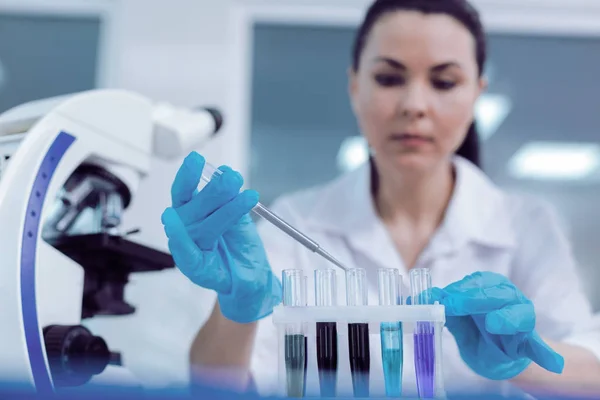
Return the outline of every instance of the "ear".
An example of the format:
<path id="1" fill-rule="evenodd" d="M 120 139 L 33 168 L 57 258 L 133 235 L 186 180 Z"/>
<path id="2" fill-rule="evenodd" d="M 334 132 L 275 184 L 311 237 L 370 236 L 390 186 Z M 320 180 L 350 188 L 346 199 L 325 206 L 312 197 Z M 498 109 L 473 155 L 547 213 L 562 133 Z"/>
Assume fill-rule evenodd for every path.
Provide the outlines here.
<path id="1" fill-rule="evenodd" d="M 488 86 L 488 82 L 487 78 L 483 77 L 482 76 L 479 80 L 479 84 L 478 95 L 477 97 L 481 96 L 485 91 L 487 91 Z"/>
<path id="2" fill-rule="evenodd" d="M 350 99 L 351 107 L 356 114 L 357 106 L 356 100 L 358 95 L 358 79 L 356 71 L 351 67 L 347 68 L 348 82 L 348 91 Z"/>

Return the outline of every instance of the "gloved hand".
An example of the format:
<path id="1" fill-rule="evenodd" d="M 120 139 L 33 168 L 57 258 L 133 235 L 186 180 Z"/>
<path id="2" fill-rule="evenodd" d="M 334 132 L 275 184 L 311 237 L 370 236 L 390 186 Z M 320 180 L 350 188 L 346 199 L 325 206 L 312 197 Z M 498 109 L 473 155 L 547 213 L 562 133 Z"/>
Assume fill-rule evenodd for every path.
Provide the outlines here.
<path id="1" fill-rule="evenodd" d="M 272 272 L 262 242 L 248 213 L 258 203 L 258 194 L 250 189 L 239 193 L 243 183 L 241 175 L 227 167 L 218 168 L 224 173 L 214 178 L 201 190 L 197 190 L 205 163 L 204 157 L 193 151 L 185 159 L 172 184 L 172 207 L 167 208 L 162 215 L 162 220 L 168 240 L 169 249 L 179 270 L 198 286 L 217 291 L 221 312 L 226 318 L 239 323 L 249 323 L 260 319 L 270 314 L 275 306 L 281 302 L 282 290 L 280 281 Z"/>
<path id="2" fill-rule="evenodd" d="M 504 276 L 489 272 L 477 272 L 449 285 L 444 289 L 432 288 L 432 301 L 438 301 L 446 307 L 446 325 L 456 340 L 462 358 L 471 369 L 481 376 L 495 380 L 505 380 L 516 376 L 526 369 L 532 361 L 551 372 L 562 373 L 565 359 L 546 345 L 534 329 L 536 318 L 533 303 L 525 297 L 521 291 Z"/>

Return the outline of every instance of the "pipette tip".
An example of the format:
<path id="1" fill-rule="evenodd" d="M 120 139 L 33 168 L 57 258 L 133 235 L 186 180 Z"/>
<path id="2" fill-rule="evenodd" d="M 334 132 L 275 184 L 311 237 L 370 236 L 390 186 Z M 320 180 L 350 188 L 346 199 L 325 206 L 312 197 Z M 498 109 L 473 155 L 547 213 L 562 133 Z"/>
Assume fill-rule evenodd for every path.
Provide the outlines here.
<path id="1" fill-rule="evenodd" d="M 332 263 L 346 272 L 350 269 L 348 268 L 335 258 L 331 255 L 321 248 L 319 247 L 316 251 L 316 253 L 320 255 Z"/>

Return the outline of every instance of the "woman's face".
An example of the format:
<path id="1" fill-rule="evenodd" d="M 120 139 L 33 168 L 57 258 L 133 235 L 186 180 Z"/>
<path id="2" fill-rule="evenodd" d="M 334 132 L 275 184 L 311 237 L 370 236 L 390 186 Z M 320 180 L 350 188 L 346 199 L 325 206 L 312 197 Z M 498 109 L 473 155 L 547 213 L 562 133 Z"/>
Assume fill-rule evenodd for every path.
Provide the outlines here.
<path id="1" fill-rule="evenodd" d="M 399 11 L 385 15 L 373 26 L 363 50 L 358 70 L 350 72 L 350 92 L 352 104 L 360 128 L 373 151 L 378 166 L 387 169 L 427 170 L 446 162 L 461 144 L 473 119 L 474 105 L 485 84 L 479 77 L 475 54 L 475 40 L 469 31 L 452 17 L 440 14 L 425 14 L 408 11 Z"/>

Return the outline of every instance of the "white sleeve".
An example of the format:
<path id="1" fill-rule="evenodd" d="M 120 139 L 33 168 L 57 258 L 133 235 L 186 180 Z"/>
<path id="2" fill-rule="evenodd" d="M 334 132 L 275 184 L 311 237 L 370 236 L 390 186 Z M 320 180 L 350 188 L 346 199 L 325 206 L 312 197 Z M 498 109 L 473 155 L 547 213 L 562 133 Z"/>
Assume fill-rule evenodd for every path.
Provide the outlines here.
<path id="1" fill-rule="evenodd" d="M 253 379 L 259 394 L 263 396 L 276 395 L 278 379 L 278 344 L 277 331 L 270 316 L 259 321 L 257 334 L 250 366 Z M 258 228 L 259 234 L 263 242 L 273 273 L 281 280 L 282 270 L 302 268 L 301 261 L 297 256 L 298 244 L 271 224 L 264 221 L 258 221 Z M 290 203 L 283 199 L 276 202 L 269 208 L 287 222 L 301 230 L 301 222 L 294 212 Z"/>
<path id="2" fill-rule="evenodd" d="M 594 321 L 590 304 L 580 280 L 574 256 L 568 239 L 562 231 L 556 214 L 552 208 L 545 204 L 530 204 L 526 208 L 526 212 L 519 214 L 520 237 L 512 275 L 513 281 L 534 304 L 536 311 L 536 328 L 542 337 L 552 340 L 561 341 L 586 348 L 600 359 L 600 323 Z"/>

